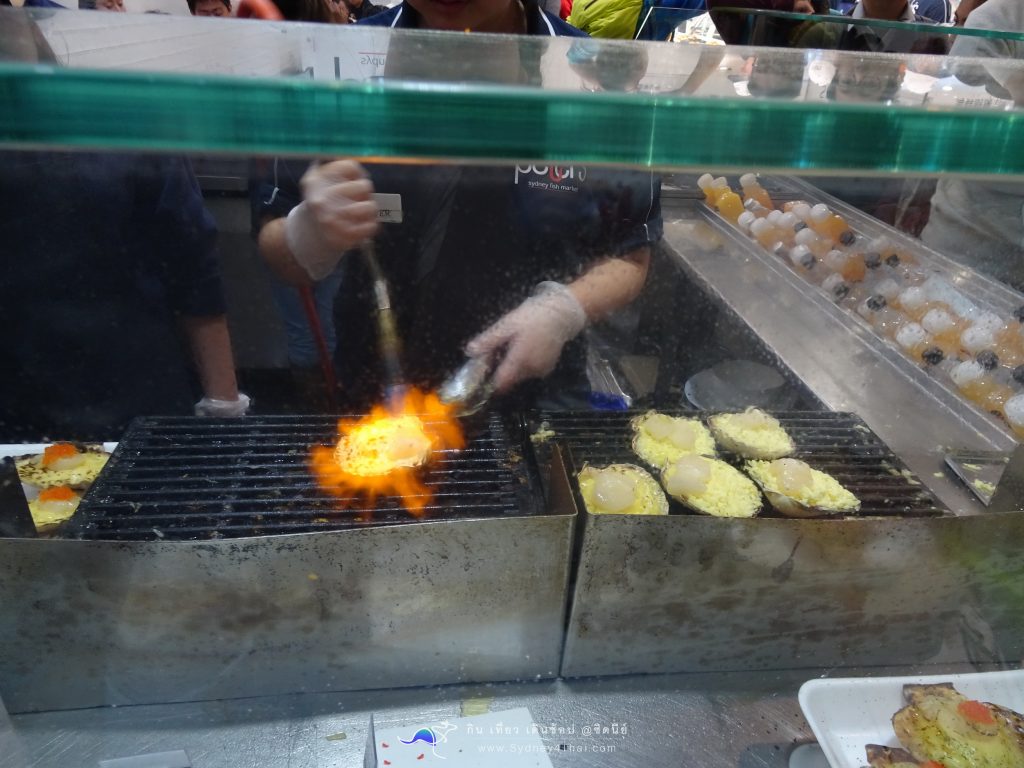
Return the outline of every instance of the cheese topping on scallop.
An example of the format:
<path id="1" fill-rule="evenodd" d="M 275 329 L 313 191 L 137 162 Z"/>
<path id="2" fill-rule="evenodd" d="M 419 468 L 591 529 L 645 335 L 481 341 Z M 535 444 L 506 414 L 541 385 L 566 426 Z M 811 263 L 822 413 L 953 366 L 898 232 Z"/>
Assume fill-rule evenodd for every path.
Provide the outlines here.
<path id="1" fill-rule="evenodd" d="M 668 501 L 656 480 L 642 468 L 629 464 L 614 464 L 603 468 L 585 466 L 578 476 L 580 492 L 587 510 L 590 514 L 642 514 L 663 515 L 668 513 Z"/>
<path id="2" fill-rule="evenodd" d="M 632 420 L 631 425 L 634 433 L 632 445 L 634 451 L 644 462 L 653 467 L 660 468 L 684 456 L 691 455 L 713 456 L 715 452 L 714 440 L 707 428 L 697 418 L 677 417 L 651 411 Z"/>

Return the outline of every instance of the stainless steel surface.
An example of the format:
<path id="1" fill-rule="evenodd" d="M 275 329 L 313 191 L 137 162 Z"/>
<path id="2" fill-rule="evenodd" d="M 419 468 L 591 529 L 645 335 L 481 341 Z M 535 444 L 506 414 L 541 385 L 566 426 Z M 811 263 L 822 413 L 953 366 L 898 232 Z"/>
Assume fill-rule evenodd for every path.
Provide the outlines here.
<path id="1" fill-rule="evenodd" d="M 311 694 L 230 701 L 97 709 L 14 716 L 6 743 L 0 725 L 0 768 L 93 768 L 99 759 L 177 749 L 186 749 L 195 768 L 351 768 L 361 766 L 371 713 L 378 728 L 460 716 L 466 700 L 490 699 L 489 710 L 496 712 L 524 706 L 530 709 L 555 768 L 647 768 L 651 766 L 690 768 L 786 768 L 791 752 L 813 738 L 797 704 L 796 693 L 803 681 L 820 675 L 841 676 L 832 669 L 790 672 L 672 675 L 326 694 Z M 842 676 L 864 674 L 939 673 L 974 670 L 959 666 L 911 669 L 843 670 Z"/>
<path id="2" fill-rule="evenodd" d="M 66 540 L 0 540 L 0 694 L 11 712 L 103 705 L 184 701 L 282 693 L 552 677 L 558 673 L 574 517 L 557 515 L 415 524 L 368 529 L 206 542 L 97 542 Z"/>
<path id="3" fill-rule="evenodd" d="M 778 260 L 774 260 L 736 232 L 719 232 L 706 221 L 697 204 L 675 199 L 666 208 L 665 248 L 693 281 L 753 329 L 775 355 L 830 409 L 855 412 L 886 442 L 945 504 L 958 514 L 977 514 L 985 509 L 944 466 L 944 455 L 953 449 L 1009 450 L 1016 444 L 1010 435 L 900 356 L 864 326 L 803 281 Z"/>
<path id="4" fill-rule="evenodd" d="M 927 663 L 941 659 L 952 661 L 1018 659 L 1024 646 L 1024 521 L 1022 513 L 995 513 L 984 516 L 919 519 L 848 519 L 844 520 L 720 519 L 698 516 L 640 516 L 588 515 L 583 520 L 582 546 L 562 668 L 565 677 L 617 674 Z M 968 634 L 989 639 L 953 656 L 945 638 L 963 636 Z"/>
<path id="5" fill-rule="evenodd" d="M 972 493 L 986 506 L 990 506 L 994 490 L 998 485 L 1009 459 L 1009 454 L 999 452 L 955 451 L 946 455 L 946 463 Z"/>
<path id="6" fill-rule="evenodd" d="M 1011 453 L 1000 478 L 990 502 L 990 508 L 994 511 L 1000 511 L 1021 510 L 1024 505 L 1024 445 L 1020 445 Z"/>

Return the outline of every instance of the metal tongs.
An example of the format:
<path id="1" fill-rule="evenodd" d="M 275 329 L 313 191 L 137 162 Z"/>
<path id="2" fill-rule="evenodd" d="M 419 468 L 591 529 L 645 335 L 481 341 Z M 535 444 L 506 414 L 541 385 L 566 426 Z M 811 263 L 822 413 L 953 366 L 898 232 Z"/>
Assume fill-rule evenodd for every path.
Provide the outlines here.
<path id="1" fill-rule="evenodd" d="M 377 259 L 373 242 L 367 239 L 360 248 L 373 282 L 376 310 L 379 351 L 384 368 L 384 396 L 389 409 L 394 413 L 399 413 L 406 386 L 401 361 L 401 341 L 398 333 L 394 310 L 391 304 L 389 286 Z M 441 386 L 438 393 L 442 402 L 454 406 L 457 416 L 469 416 L 480 410 L 493 393 L 494 387 L 491 378 L 496 362 L 496 355 L 492 355 L 470 358 L 450 377 Z"/>
<path id="2" fill-rule="evenodd" d="M 438 394 L 442 403 L 454 406 L 457 416 L 469 416 L 479 411 L 490 398 L 494 391 L 492 376 L 497 359 L 495 354 L 476 357 L 471 357 L 441 385 Z"/>
<path id="3" fill-rule="evenodd" d="M 401 361 L 401 342 L 390 297 L 389 286 L 377 259 L 372 240 L 365 240 L 359 248 L 372 278 L 377 314 L 377 326 L 379 351 L 384 368 L 384 397 L 389 409 L 393 413 L 399 413 L 406 386 Z"/>

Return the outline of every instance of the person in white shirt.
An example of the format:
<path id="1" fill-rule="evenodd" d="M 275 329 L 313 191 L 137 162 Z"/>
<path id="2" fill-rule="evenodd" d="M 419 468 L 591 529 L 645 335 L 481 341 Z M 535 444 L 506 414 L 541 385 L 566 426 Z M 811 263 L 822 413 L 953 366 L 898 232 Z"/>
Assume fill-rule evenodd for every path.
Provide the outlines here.
<path id="1" fill-rule="evenodd" d="M 941 180 L 933 197 L 930 220 L 922 233 L 922 241 L 946 255 L 1002 281 L 1019 290 L 1024 290 L 1024 184 L 1016 182 L 974 181 L 953 178 Z M 972 84 L 984 84 L 992 95 L 1012 99 L 1017 105 L 1024 104 L 1024 71 L 1007 68 L 971 66 L 957 71 L 957 77 Z M 1019 0 L 990 0 L 972 11 L 965 26 L 972 28 L 1007 31 L 1024 31 L 1024 3 Z M 959 36 L 951 52 L 952 56 L 1024 59 L 1024 42 L 1000 38 Z"/>

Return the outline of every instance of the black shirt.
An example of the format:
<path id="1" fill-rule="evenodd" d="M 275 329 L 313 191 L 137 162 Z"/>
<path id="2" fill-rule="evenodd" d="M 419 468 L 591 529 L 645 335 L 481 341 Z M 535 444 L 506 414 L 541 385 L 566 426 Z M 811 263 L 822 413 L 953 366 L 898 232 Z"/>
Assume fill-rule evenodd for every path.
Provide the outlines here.
<path id="1" fill-rule="evenodd" d="M 204 206 L 190 165 L 182 158 L 80 153 L 2 152 L 0 158 L 0 231 L 4 231 L 5 266 L 0 278 L 0 325 L 4 329 L 0 352 L 7 371 L 0 396 L 0 432 L 8 439 L 93 439 L 117 437 L 130 419 L 137 415 L 189 413 L 197 393 L 175 321 L 176 316 L 217 316 L 224 312 L 219 270 L 214 251 L 216 226 Z"/>

